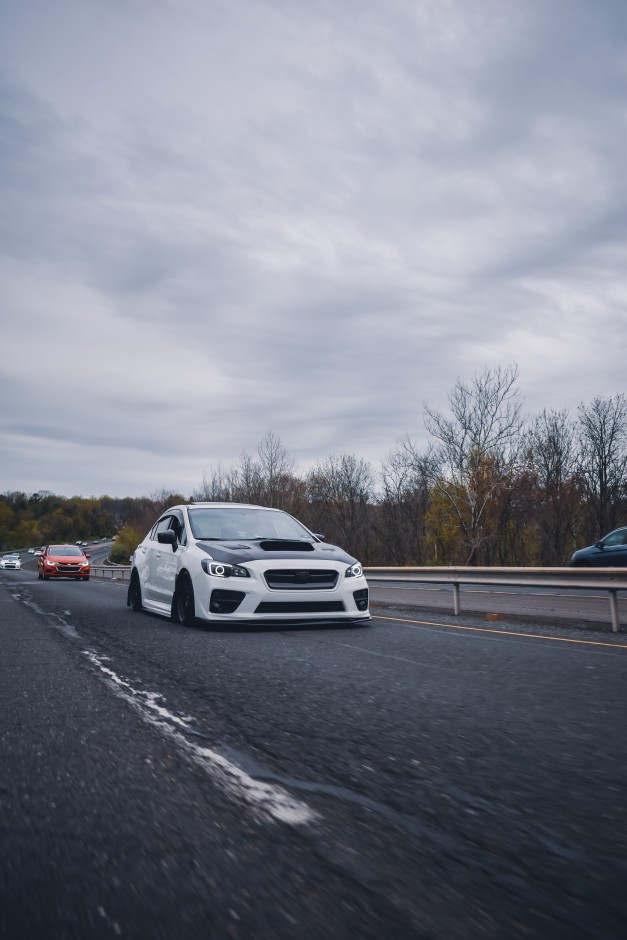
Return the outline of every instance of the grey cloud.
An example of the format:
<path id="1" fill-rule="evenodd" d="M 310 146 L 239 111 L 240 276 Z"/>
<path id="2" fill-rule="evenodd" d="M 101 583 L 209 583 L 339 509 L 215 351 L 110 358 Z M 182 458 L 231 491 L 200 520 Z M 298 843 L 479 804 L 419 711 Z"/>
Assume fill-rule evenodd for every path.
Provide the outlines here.
<path id="1" fill-rule="evenodd" d="M 34 34 L 22 6 L 5 10 L 0 115 L 1 274 L 5 288 L 1 392 L 12 400 L 3 425 L 10 445 L 2 464 L 18 488 L 35 446 L 63 490 L 92 489 L 107 475 L 90 468 L 89 454 L 109 461 L 117 493 L 149 491 L 161 485 L 194 486 L 207 462 L 229 463 L 272 428 L 304 465 L 343 450 L 376 461 L 405 433 L 422 434 L 421 402 L 442 406 L 456 376 L 517 359 L 530 408 L 548 399 L 573 408 L 583 398 L 620 391 L 625 283 L 625 28 L 623 4 L 528 0 L 491 0 L 479 6 L 453 1 L 312 3 L 204 4 L 118 5 L 105 8 L 59 0 L 64 18 L 39 3 L 41 30 Z M 42 390 L 50 385 L 82 397 L 49 418 L 40 406 Z M 79 480 L 63 455 L 64 446 L 81 467 Z M 548 327 L 555 341 L 535 349 Z M 176 468 L 167 458 L 176 439 Z"/>

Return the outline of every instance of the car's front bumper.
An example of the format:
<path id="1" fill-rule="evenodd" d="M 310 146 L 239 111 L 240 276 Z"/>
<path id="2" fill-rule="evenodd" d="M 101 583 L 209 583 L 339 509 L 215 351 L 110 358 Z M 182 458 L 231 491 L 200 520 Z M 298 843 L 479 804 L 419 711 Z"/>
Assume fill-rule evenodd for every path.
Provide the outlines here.
<path id="1" fill-rule="evenodd" d="M 44 577 L 51 578 L 66 578 L 89 577 L 90 573 L 90 567 L 85 567 L 70 565 L 61 565 L 55 568 L 48 568 L 44 567 L 40 570 Z"/>
<path id="2" fill-rule="evenodd" d="M 253 564 L 248 566 L 251 578 L 219 578 L 200 572 L 193 580 L 197 616 L 208 621 L 245 622 L 360 622 L 372 619 L 368 608 L 369 592 L 365 576 L 346 578 L 343 567 L 338 567 L 336 586 L 332 589 L 300 588 L 296 590 L 273 590 L 268 587 L 265 576 L 266 570 Z M 330 568 L 329 563 L 325 562 L 323 567 Z"/>

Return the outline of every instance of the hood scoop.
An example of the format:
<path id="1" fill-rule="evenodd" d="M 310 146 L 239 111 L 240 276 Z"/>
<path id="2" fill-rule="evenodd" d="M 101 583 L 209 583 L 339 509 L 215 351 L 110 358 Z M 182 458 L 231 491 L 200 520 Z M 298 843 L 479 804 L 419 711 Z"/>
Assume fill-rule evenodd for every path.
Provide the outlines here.
<path id="1" fill-rule="evenodd" d="M 307 541 L 294 540 L 266 539 L 259 542 L 259 546 L 263 551 L 274 552 L 305 552 L 314 551 L 314 547 L 312 543 Z"/>

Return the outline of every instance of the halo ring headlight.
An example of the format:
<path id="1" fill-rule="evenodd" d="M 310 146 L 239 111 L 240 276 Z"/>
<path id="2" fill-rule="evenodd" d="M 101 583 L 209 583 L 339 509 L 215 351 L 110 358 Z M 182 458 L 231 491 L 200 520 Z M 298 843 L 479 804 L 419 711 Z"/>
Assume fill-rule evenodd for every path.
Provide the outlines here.
<path id="1" fill-rule="evenodd" d="M 346 573 L 346 577 L 363 577 L 363 570 L 362 565 L 358 562 L 357 562 L 347 568 Z"/>

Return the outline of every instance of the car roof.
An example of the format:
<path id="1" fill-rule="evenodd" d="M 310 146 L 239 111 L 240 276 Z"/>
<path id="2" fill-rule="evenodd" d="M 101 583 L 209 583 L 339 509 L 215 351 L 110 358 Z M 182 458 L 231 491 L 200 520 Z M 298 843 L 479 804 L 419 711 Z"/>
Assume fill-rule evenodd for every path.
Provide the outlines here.
<path id="1" fill-rule="evenodd" d="M 196 502 L 180 506 L 170 507 L 174 509 L 207 508 L 234 509 L 260 509 L 270 511 L 282 512 L 282 510 L 272 507 L 261 506 L 257 504 L 253 504 L 230 502 L 208 502 Z M 170 510 L 165 510 L 164 514 Z"/>

